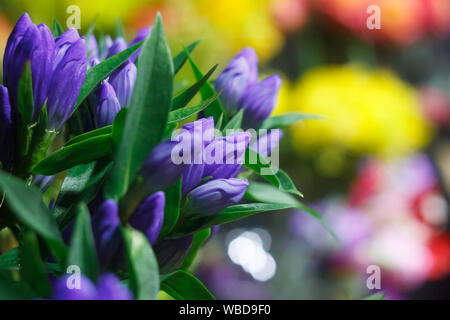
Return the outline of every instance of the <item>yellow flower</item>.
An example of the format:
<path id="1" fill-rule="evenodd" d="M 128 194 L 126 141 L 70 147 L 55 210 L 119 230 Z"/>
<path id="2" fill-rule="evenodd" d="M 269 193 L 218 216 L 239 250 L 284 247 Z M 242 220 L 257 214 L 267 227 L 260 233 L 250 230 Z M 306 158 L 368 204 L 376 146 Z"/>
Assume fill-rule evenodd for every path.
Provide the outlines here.
<path id="1" fill-rule="evenodd" d="M 295 145 L 302 150 L 322 149 L 329 147 L 343 147 L 356 153 L 373 154 L 384 156 L 400 156 L 422 147 L 430 140 L 430 129 L 420 110 L 418 98 L 415 91 L 392 73 L 386 70 L 370 70 L 355 66 L 328 66 L 311 70 L 294 86 L 288 98 L 281 101 L 278 110 L 287 111 L 297 111 L 325 116 L 324 120 L 307 121 L 293 127 Z"/>

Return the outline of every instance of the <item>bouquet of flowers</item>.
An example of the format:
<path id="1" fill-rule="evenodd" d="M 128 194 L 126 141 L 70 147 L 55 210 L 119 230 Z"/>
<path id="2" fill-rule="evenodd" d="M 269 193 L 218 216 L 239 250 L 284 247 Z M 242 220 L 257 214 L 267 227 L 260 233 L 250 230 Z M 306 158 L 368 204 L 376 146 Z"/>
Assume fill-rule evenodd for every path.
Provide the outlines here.
<path id="1" fill-rule="evenodd" d="M 198 42 L 193 43 L 173 58 L 167 44 L 161 17 L 159 13 L 152 27 L 141 30 L 130 44 L 122 37 L 94 36 L 94 24 L 82 38 L 75 29 L 64 30 L 55 19 L 52 32 L 45 24 L 36 26 L 25 13 L 17 23 L 8 41 L 4 56 L 3 83 L 0 87 L 0 228 L 14 241 L 0 256 L 0 299 L 156 299 L 160 289 L 176 299 L 214 299 L 213 295 L 189 271 L 198 251 L 219 225 L 235 221 L 257 213 L 300 208 L 320 219 L 319 215 L 299 201 L 301 195 L 287 174 L 279 168 L 276 148 L 283 132 L 279 129 L 311 116 L 295 113 L 271 117 L 281 84 L 280 76 L 272 75 L 259 82 L 257 56 L 252 48 L 244 48 L 229 64 L 213 83 L 211 77 L 217 65 L 204 74 L 190 57 Z M 188 62 L 197 80 L 189 86 L 175 79 L 175 75 Z M 198 95 L 202 101 L 195 105 L 190 102 Z"/>

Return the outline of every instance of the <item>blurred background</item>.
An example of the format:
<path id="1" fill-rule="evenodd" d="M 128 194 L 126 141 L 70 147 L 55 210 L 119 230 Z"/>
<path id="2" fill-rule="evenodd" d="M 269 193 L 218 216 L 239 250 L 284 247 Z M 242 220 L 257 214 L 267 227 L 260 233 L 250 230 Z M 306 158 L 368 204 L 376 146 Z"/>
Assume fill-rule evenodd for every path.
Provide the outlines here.
<path id="1" fill-rule="evenodd" d="M 69 16 L 66 10 L 69 5 L 78 5 L 81 10 L 81 27 L 84 32 L 94 19 L 100 32 L 114 34 L 117 19 L 121 19 L 130 40 L 140 28 L 151 24 L 157 11 L 161 11 L 173 53 L 195 40 L 202 40 L 193 56 L 204 72 L 217 62 L 222 70 L 229 59 L 245 46 L 253 46 L 258 53 L 263 73 L 278 73 L 285 79 L 275 113 L 302 112 L 323 115 L 324 119 L 303 122 L 286 131 L 280 147 L 281 167 L 288 172 L 305 196 L 305 201 L 319 211 L 338 237 L 338 242 L 314 219 L 304 212 L 264 214 L 222 228 L 206 244 L 195 266 L 195 272 L 219 299 L 359 299 L 377 291 L 367 289 L 367 266 L 378 265 L 381 271 L 381 289 L 388 299 L 450 298 L 450 239 L 449 206 L 450 174 L 450 0 L 217 0 L 213 2 L 205 0 L 96 0 L 0 0 L 0 47 L 2 51 L 13 25 L 23 12 L 28 12 L 35 23 L 43 22 L 51 26 L 55 17 L 64 24 Z M 369 30 L 366 25 L 368 7 L 375 4 L 381 8 L 381 29 Z M 189 67 L 176 77 L 191 80 Z"/>

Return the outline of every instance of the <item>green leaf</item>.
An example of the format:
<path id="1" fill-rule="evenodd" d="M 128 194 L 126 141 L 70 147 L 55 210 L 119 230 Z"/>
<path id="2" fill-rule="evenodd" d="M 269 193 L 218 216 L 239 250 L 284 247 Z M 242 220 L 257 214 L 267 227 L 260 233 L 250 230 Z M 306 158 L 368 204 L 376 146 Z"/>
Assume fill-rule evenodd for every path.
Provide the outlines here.
<path id="1" fill-rule="evenodd" d="M 70 222 L 75 214 L 74 205 L 80 202 L 90 203 L 93 200 L 100 190 L 107 174 L 112 167 L 112 163 L 105 159 L 104 159 L 87 164 L 82 164 L 74 167 L 69 170 L 65 178 L 56 202 L 56 206 L 54 212 L 59 227 L 63 230 Z"/>
<path id="2" fill-rule="evenodd" d="M 81 104 L 98 85 L 116 69 L 122 65 L 131 55 L 139 49 L 142 44 L 141 42 L 107 59 L 99 64 L 88 70 L 73 112 L 75 112 Z"/>
<path id="3" fill-rule="evenodd" d="M 175 229 L 172 235 L 175 236 L 179 236 L 194 233 L 213 226 L 220 225 L 236 221 L 258 213 L 296 208 L 291 204 L 278 204 L 256 203 L 252 203 L 250 204 L 243 204 L 231 206 L 212 216 L 204 217 L 197 217 L 187 218 L 179 227 Z"/>
<path id="4" fill-rule="evenodd" d="M 223 106 L 218 98 L 209 107 L 205 109 L 204 114 L 205 118 L 212 116 L 216 123 L 224 112 Z M 202 100 L 206 100 L 213 96 L 217 93 L 214 88 L 208 80 L 201 88 L 200 91 L 202 98 Z M 188 52 L 186 51 L 189 61 L 195 77 L 197 81 L 201 80 L 204 76 L 191 58 Z"/>
<path id="5" fill-rule="evenodd" d="M 109 134 L 112 134 L 113 129 L 111 125 L 110 126 L 106 126 L 98 129 L 93 130 L 83 134 L 77 136 L 71 139 L 64 145 L 65 147 L 78 143 L 85 141 L 91 138 Z"/>
<path id="6" fill-rule="evenodd" d="M 245 158 L 245 162 L 244 166 L 259 175 L 264 179 L 280 189 L 285 192 L 291 193 L 295 195 L 303 197 L 303 196 L 297 189 L 295 185 L 289 176 L 281 169 L 273 167 L 270 163 L 268 159 L 259 154 L 251 148 L 247 148 Z"/>
<path id="7" fill-rule="evenodd" d="M 241 128 L 242 127 L 242 123 L 244 112 L 243 108 L 236 113 L 236 114 L 227 124 L 224 128 L 224 130 L 222 131 L 226 132 L 226 130 L 236 130 Z"/>
<path id="8" fill-rule="evenodd" d="M 215 298 L 207 288 L 195 277 L 191 274 L 185 271 L 179 270 L 165 277 L 161 284 L 161 289 L 171 296 L 177 300 L 215 300 Z"/>
<path id="9" fill-rule="evenodd" d="M 99 275 L 99 266 L 95 244 L 94 238 L 92 232 L 90 215 L 87 206 L 83 203 L 79 203 L 76 208 L 77 214 L 76 221 L 71 239 L 71 242 L 67 260 L 67 266 L 74 265 L 78 266 L 80 269 L 82 274 L 87 276 L 95 283 Z"/>
<path id="10" fill-rule="evenodd" d="M 177 96 L 172 100 L 172 110 L 176 110 L 185 107 L 194 97 L 208 80 L 217 68 L 217 64 L 209 70 L 207 74 L 190 87 L 188 88 Z"/>
<path id="11" fill-rule="evenodd" d="M 325 119 L 322 117 L 317 115 L 298 113 L 289 113 L 281 115 L 270 117 L 263 122 L 260 128 L 269 130 L 270 129 L 280 128 L 287 127 L 299 121 L 315 119 Z"/>
<path id="12" fill-rule="evenodd" d="M 193 239 L 192 244 L 186 257 L 180 269 L 187 270 L 190 268 L 196 257 L 198 252 L 208 238 L 209 238 L 211 234 L 211 230 L 212 229 L 208 228 L 194 234 L 194 238 Z"/>
<path id="13" fill-rule="evenodd" d="M 150 37 L 144 43 L 140 59 L 135 87 L 131 98 L 130 107 L 127 115 L 121 141 L 115 155 L 114 167 L 105 186 L 105 197 L 117 200 L 125 194 L 141 165 L 151 150 L 161 139 L 165 130 L 171 103 L 174 71 L 169 48 L 167 44 L 160 14 L 158 14 L 154 23 Z"/>
<path id="14" fill-rule="evenodd" d="M 33 291 L 37 293 L 40 298 L 48 298 L 51 293 L 50 285 L 45 266 L 40 255 L 40 250 L 37 237 L 33 232 L 26 232 L 23 238 L 23 244 L 20 251 L 20 267 L 21 279 L 26 282 Z"/>
<path id="15" fill-rule="evenodd" d="M 22 300 L 31 299 L 35 297 L 35 296 L 31 289 L 26 286 L 23 282 L 14 281 L 11 277 L 4 273 L 0 271 L 0 300 Z"/>
<path id="16" fill-rule="evenodd" d="M 7 203 L 10 209 L 21 222 L 46 240 L 50 248 L 54 254 L 57 260 L 61 262 L 65 258 L 66 250 L 56 223 L 50 211 L 45 205 L 42 200 L 42 196 L 39 190 L 33 186 L 28 186 L 21 180 L 17 178 L 0 171 L 0 190 L 4 192 Z"/>
<path id="17" fill-rule="evenodd" d="M 15 269 L 19 269 L 19 249 L 17 248 L 13 248 L 0 256 L 0 271 Z"/>
<path id="18" fill-rule="evenodd" d="M 361 299 L 362 300 L 384 300 L 385 296 L 385 294 L 381 292 L 377 293 L 376 293 L 369 296 Z"/>
<path id="19" fill-rule="evenodd" d="M 112 153 L 113 149 L 112 138 L 111 134 L 106 134 L 104 135 L 96 136 L 83 141 L 66 146 L 50 155 L 37 164 L 32 170 L 32 174 L 53 175 L 81 164 L 88 163 L 101 158 Z"/>
<path id="20" fill-rule="evenodd" d="M 168 124 L 172 123 L 177 122 L 184 120 L 197 113 L 205 109 L 206 108 L 218 98 L 219 94 L 216 94 L 207 100 L 200 103 L 199 105 L 190 107 L 186 107 L 172 111 L 169 113 Z"/>
<path id="21" fill-rule="evenodd" d="M 163 238 L 172 231 L 178 220 L 180 215 L 180 210 L 182 194 L 182 188 L 181 177 L 174 185 L 170 187 L 165 190 L 165 198 L 164 219 L 163 226 L 161 230 L 160 237 Z"/>
<path id="22" fill-rule="evenodd" d="M 159 291 L 159 278 L 158 263 L 151 247 L 146 237 L 140 232 L 129 227 L 125 228 L 122 228 L 123 235 L 125 242 L 126 253 L 129 275 L 130 273 L 129 285 L 136 299 L 143 300 L 155 300 Z"/>
<path id="23" fill-rule="evenodd" d="M 17 105 L 19 112 L 21 116 L 21 121 L 25 124 L 30 124 L 32 120 L 33 113 L 34 107 L 33 90 L 32 83 L 32 75 L 30 63 L 31 62 L 27 61 L 24 66 L 22 70 L 22 74 L 19 82 L 17 100 Z"/>
<path id="24" fill-rule="evenodd" d="M 64 30 L 62 26 L 58 20 L 56 19 L 53 20 L 53 24 L 52 33 L 54 38 L 56 38 L 60 36 L 60 35 L 64 33 Z"/>
<path id="25" fill-rule="evenodd" d="M 112 137 L 113 141 L 114 151 L 115 149 L 116 151 L 119 146 L 122 137 L 125 124 L 126 118 L 128 112 L 128 108 L 122 108 L 116 116 L 113 123 Z"/>
<path id="26" fill-rule="evenodd" d="M 186 50 L 188 53 L 192 53 L 193 51 L 199 43 L 201 41 L 196 41 L 192 43 L 181 52 L 173 59 L 174 69 L 174 74 L 177 74 L 181 69 L 187 60 L 188 59 L 188 55 L 186 54 Z"/>
<path id="27" fill-rule="evenodd" d="M 296 199 L 292 194 L 286 193 L 271 185 L 264 183 L 256 182 L 252 181 L 247 188 L 245 195 L 245 199 L 252 201 L 255 201 L 267 203 L 290 204 L 294 206 L 298 209 L 304 211 L 312 216 L 318 220 L 322 225 L 330 234 L 335 240 L 339 240 L 333 231 L 328 224 L 318 212 Z"/>
<path id="28" fill-rule="evenodd" d="M 115 24 L 115 36 L 117 37 L 126 38 L 124 28 L 122 22 L 120 18 L 117 18 Z"/>

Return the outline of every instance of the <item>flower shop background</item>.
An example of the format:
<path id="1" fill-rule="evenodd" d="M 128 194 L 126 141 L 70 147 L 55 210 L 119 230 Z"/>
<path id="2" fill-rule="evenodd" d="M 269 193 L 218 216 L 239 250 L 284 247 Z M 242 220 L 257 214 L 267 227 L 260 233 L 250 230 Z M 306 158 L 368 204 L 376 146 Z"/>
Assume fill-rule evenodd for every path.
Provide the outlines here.
<path id="1" fill-rule="evenodd" d="M 176 51 L 195 40 L 203 40 L 194 54 L 201 68 L 206 69 L 218 61 L 221 70 L 227 61 L 245 46 L 254 47 L 259 56 L 263 73 L 279 73 L 284 79 L 276 114 L 298 111 L 320 115 L 325 119 L 304 122 L 285 132 L 280 148 L 281 165 L 294 179 L 308 202 L 322 214 L 340 240 L 335 241 L 318 222 L 302 212 L 267 214 L 222 227 L 203 249 L 194 271 L 218 298 L 250 299 L 359 298 L 371 293 L 366 284 L 368 265 L 381 267 L 381 287 L 387 298 L 450 298 L 450 238 L 448 212 L 448 192 L 450 188 L 450 142 L 449 138 L 450 112 L 450 2 L 446 0 L 225 0 L 221 1 L 191 0 L 148 1 L 144 0 L 119 1 L 50 0 L 42 1 L 20 0 L 1 0 L 0 5 L 0 47 L 2 51 L 14 23 L 25 10 L 37 21 L 52 24 L 54 16 L 63 22 L 67 19 L 66 7 L 73 4 L 80 6 L 82 27 L 84 31 L 94 18 L 100 30 L 113 33 L 119 17 L 130 35 L 153 22 L 156 11 L 162 12 L 172 49 Z M 367 30 L 367 9 L 372 3 L 381 7 L 381 30 Z M 192 77 L 189 72 L 180 72 L 179 79 Z"/>

